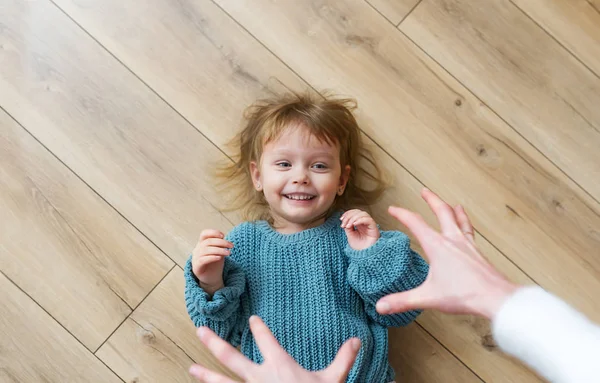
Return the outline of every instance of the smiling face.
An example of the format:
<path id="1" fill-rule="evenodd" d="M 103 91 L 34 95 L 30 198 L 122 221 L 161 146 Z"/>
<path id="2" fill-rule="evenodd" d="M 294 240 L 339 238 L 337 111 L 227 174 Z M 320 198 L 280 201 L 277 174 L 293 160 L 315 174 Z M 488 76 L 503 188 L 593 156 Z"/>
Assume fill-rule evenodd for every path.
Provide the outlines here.
<path id="1" fill-rule="evenodd" d="M 278 138 L 264 145 L 259 165 L 251 161 L 250 168 L 254 184 L 257 190 L 262 191 L 269 206 L 276 230 L 282 233 L 293 233 L 317 226 L 325 221 L 324 215 L 332 205 L 337 194 L 342 194 L 347 182 L 350 170 L 349 165 L 342 170 L 340 162 L 340 150 L 337 144 L 332 145 L 315 137 L 303 126 L 287 128 Z"/>

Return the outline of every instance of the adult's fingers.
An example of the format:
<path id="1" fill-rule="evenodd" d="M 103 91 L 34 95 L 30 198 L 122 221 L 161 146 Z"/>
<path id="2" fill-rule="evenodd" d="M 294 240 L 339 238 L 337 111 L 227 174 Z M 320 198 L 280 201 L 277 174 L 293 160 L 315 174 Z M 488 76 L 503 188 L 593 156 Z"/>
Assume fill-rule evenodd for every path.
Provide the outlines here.
<path id="1" fill-rule="evenodd" d="M 385 296 L 378 301 L 376 305 L 376 311 L 382 315 L 396 313 L 404 312 L 417 309 L 428 309 L 431 301 L 430 294 L 429 296 L 427 287 L 428 283 L 428 279 L 421 285 L 414 289 L 398 293 L 390 294 Z"/>
<path id="2" fill-rule="evenodd" d="M 454 209 L 455 214 L 458 225 L 460 229 L 469 241 L 474 244 L 475 242 L 474 234 L 474 230 L 472 225 L 466 213 L 466 212 L 462 206 L 458 205 Z"/>
<path id="3" fill-rule="evenodd" d="M 428 189 L 423 189 L 421 194 L 436 216 L 440 225 L 441 230 L 443 234 L 453 236 L 461 233 L 457 224 L 453 208 Z"/>
<path id="4" fill-rule="evenodd" d="M 256 366 L 253 362 L 240 353 L 238 350 L 222 339 L 211 330 L 205 327 L 200 327 L 196 333 L 202 342 L 218 360 L 240 377 L 245 378 Z"/>
<path id="5" fill-rule="evenodd" d="M 354 363 L 359 350 L 360 350 L 361 343 L 358 338 L 352 338 L 344 343 L 339 350 L 336 356 L 330 365 L 322 372 L 324 376 L 324 380 L 328 382 L 341 382 L 345 381 L 348 374 Z"/>
<path id="6" fill-rule="evenodd" d="M 274 360 L 281 360 L 282 356 L 288 355 L 286 351 L 282 348 L 265 323 L 257 316 L 253 315 L 250 319 L 250 328 L 255 340 L 255 341 L 265 360 L 271 359 Z"/>
<path id="7" fill-rule="evenodd" d="M 189 373 L 197 379 L 205 383 L 240 383 L 225 376 L 215 372 L 211 370 L 200 365 L 192 365 L 189 370 Z"/>
<path id="8" fill-rule="evenodd" d="M 432 229 L 424 220 L 421 216 L 411 211 L 401 208 L 393 206 L 388 207 L 388 213 L 406 226 L 415 236 L 425 251 L 425 255 L 431 262 L 430 256 L 427 251 L 430 242 L 432 238 L 440 235 Z"/>
<path id="9" fill-rule="evenodd" d="M 200 241 L 202 241 L 208 238 L 224 238 L 224 236 L 222 232 L 218 230 L 212 229 L 204 229 L 200 234 L 199 242 Z"/>

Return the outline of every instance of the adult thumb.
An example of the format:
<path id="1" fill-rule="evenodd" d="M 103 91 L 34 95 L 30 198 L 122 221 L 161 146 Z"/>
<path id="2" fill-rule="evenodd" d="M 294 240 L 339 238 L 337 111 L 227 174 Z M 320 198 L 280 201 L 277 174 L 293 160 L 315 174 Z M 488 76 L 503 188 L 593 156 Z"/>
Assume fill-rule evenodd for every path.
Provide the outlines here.
<path id="1" fill-rule="evenodd" d="M 430 300 L 429 299 L 427 292 L 423 285 L 422 285 L 414 289 L 385 296 L 378 301 L 376 305 L 376 309 L 379 314 L 391 314 L 404 312 L 417 309 L 426 309 Z"/>
<path id="2" fill-rule="evenodd" d="M 333 361 L 323 372 L 324 381 L 329 382 L 344 382 L 349 372 L 353 365 L 361 345 L 359 338 L 352 338 L 344 343 L 339 350 Z"/>

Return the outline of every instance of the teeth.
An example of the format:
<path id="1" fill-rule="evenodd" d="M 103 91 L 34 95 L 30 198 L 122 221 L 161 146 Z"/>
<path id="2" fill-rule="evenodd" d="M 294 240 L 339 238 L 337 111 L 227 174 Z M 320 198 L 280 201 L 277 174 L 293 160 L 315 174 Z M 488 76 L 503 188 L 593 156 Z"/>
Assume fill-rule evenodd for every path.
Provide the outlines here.
<path id="1" fill-rule="evenodd" d="M 289 199 L 296 200 L 309 200 L 313 198 L 314 198 L 314 196 L 302 195 L 287 195 L 285 196 Z"/>

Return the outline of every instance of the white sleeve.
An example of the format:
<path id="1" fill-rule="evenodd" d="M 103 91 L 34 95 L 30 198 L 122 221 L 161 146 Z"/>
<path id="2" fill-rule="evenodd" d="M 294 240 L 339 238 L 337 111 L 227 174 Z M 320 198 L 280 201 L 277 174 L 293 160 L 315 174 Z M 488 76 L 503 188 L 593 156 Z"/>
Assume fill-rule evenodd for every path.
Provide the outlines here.
<path id="1" fill-rule="evenodd" d="M 559 299 L 537 286 L 520 288 L 505 302 L 492 322 L 492 331 L 498 345 L 504 352 L 519 359 L 551 382 L 600 382 L 600 327 Z"/>

